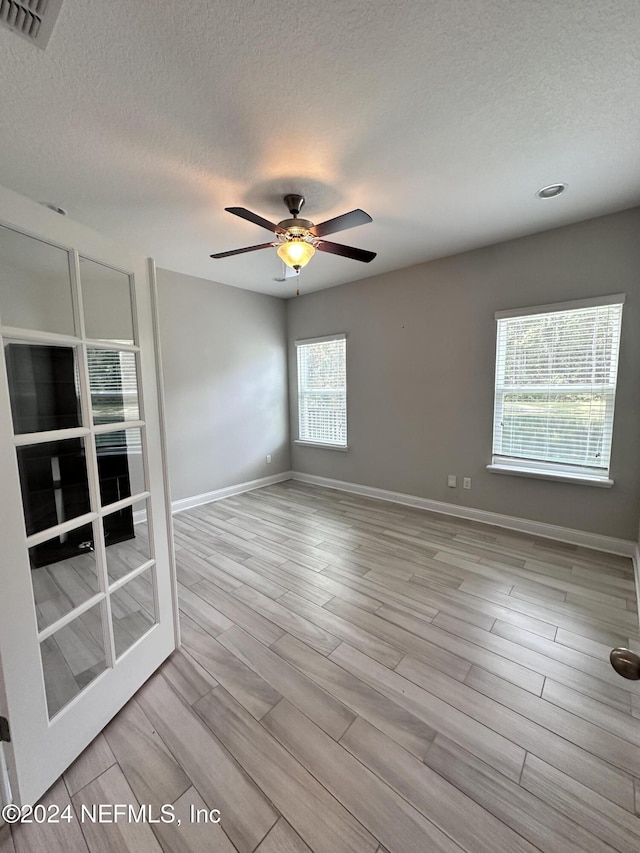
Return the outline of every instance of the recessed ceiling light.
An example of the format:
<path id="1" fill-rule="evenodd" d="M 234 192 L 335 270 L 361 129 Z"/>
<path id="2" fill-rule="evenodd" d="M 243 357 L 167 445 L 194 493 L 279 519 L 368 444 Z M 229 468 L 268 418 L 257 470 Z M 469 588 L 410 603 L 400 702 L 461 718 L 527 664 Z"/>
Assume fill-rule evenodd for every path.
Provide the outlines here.
<path id="1" fill-rule="evenodd" d="M 41 202 L 41 204 L 50 210 L 62 216 L 67 216 L 67 210 L 53 203 L 47 202 Z"/>
<path id="2" fill-rule="evenodd" d="M 561 183 L 557 183 L 546 186 L 537 191 L 536 196 L 542 199 L 548 199 L 556 197 L 563 193 L 568 185 Z"/>

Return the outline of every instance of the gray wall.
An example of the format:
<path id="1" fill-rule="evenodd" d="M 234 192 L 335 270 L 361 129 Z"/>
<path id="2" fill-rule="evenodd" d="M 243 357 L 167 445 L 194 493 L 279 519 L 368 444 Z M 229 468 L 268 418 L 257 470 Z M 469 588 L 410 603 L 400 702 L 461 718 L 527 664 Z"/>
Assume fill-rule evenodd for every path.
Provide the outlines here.
<path id="1" fill-rule="evenodd" d="M 291 438 L 297 437 L 296 404 L 295 340 L 337 332 L 347 332 L 349 452 L 342 452 L 291 445 L 293 470 L 622 538 L 636 540 L 640 502 L 640 209 L 634 209 L 296 298 L 288 301 L 291 419 Z M 611 490 L 492 474 L 484 469 L 491 459 L 496 310 L 530 306 L 618 292 L 628 294 L 624 312 L 611 471 L 615 484 Z M 459 475 L 458 489 L 445 485 L 448 472 Z M 471 491 L 461 489 L 463 475 L 473 478 Z"/>
<path id="2" fill-rule="evenodd" d="M 285 304 L 283 300 L 164 270 L 158 270 L 160 330 L 165 389 L 168 450 L 172 501 L 289 470 L 290 465 L 288 432 Z M 272 454 L 272 464 L 266 464 L 266 454 Z"/>

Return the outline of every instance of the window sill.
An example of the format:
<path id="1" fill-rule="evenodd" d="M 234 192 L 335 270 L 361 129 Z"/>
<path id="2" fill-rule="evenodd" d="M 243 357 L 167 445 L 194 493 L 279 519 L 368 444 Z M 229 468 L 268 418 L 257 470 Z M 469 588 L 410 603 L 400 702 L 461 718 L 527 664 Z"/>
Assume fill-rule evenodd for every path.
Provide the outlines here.
<path id="1" fill-rule="evenodd" d="M 338 451 L 345 452 L 349 450 L 349 445 L 337 445 L 325 443 L 307 441 L 298 439 L 294 440 L 294 444 L 302 446 L 317 448 L 322 449 L 334 450 Z"/>
<path id="2" fill-rule="evenodd" d="M 586 475 L 563 473 L 557 473 L 549 471 L 537 470 L 522 467 L 510 466 L 495 464 L 486 465 L 487 470 L 493 473 L 521 477 L 538 479 L 583 485 L 601 488 L 610 488 L 615 484 L 612 479 Z"/>

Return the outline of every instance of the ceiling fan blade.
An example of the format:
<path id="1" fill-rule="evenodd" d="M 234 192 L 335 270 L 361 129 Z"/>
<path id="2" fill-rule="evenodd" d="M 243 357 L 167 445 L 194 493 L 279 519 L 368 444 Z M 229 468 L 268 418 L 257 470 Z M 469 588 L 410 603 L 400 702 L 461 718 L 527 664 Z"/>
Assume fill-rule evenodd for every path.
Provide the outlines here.
<path id="1" fill-rule="evenodd" d="M 227 207 L 226 211 L 275 233 L 284 233 L 284 230 L 277 225 L 252 212 L 247 209 L 240 207 Z"/>
<path id="2" fill-rule="evenodd" d="M 361 209 L 356 209 L 347 213 L 313 226 L 310 230 L 316 237 L 322 237 L 327 234 L 331 234 L 374 221 L 371 216 Z"/>
<path id="3" fill-rule="evenodd" d="M 372 261 L 376 256 L 377 253 L 340 244 L 322 240 L 317 247 L 318 250 L 342 256 L 363 262 L 368 263 Z"/>
<path id="4" fill-rule="evenodd" d="M 210 257 L 214 259 L 220 259 L 244 253 L 272 247 L 274 244 L 270 242 L 258 245 L 251 246 L 239 249 L 213 254 Z"/>

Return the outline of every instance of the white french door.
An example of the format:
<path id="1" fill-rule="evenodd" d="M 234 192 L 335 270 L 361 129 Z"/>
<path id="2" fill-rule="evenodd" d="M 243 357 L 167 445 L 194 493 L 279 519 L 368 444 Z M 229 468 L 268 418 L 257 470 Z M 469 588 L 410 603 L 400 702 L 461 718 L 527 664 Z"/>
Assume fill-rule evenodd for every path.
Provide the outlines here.
<path id="1" fill-rule="evenodd" d="M 14 803 L 34 803 L 96 735 L 176 646 L 175 596 L 171 565 L 154 321 L 152 266 L 146 259 L 9 191 L 0 190 L 0 691 L 0 715 L 8 720 L 10 741 L 1 744 Z"/>

